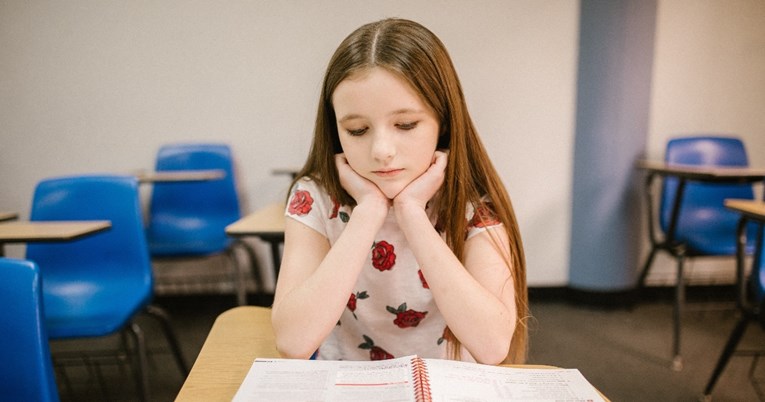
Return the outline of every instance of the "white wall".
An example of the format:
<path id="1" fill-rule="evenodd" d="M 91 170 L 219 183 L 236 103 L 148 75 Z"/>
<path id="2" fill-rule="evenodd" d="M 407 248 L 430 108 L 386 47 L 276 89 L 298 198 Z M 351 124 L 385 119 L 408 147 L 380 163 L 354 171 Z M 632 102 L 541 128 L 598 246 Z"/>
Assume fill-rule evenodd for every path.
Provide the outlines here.
<path id="1" fill-rule="evenodd" d="M 0 209 L 17 211 L 26 218 L 34 185 L 42 178 L 59 175 L 96 172 L 125 172 L 152 168 L 156 150 L 163 143 L 181 141 L 224 141 L 234 146 L 246 212 L 284 197 L 288 179 L 270 174 L 272 168 L 301 165 L 309 146 L 320 82 L 326 62 L 339 42 L 359 24 L 395 15 L 418 20 L 436 32 L 451 51 L 476 123 L 514 201 L 527 249 L 529 284 L 534 285 L 566 285 L 568 276 L 568 244 L 578 21 L 578 1 L 389 1 L 376 3 L 352 1 L 171 1 L 43 1 L 5 0 L 0 5 Z M 7 247 L 9 256 L 23 257 L 23 246 Z M 262 262 L 268 263 L 267 249 L 263 249 Z"/>
<path id="2" fill-rule="evenodd" d="M 765 168 L 765 2 L 758 0 L 735 0 L 729 1 L 707 0 L 665 0 L 659 1 L 650 128 L 647 156 L 661 160 L 668 139 L 675 136 L 694 133 L 720 133 L 740 136 L 747 147 L 751 165 Z M 733 258 L 695 260 L 689 266 L 690 280 L 708 283 L 733 281 Z M 663 254 L 656 261 L 649 282 L 662 283 L 674 281 L 674 262 Z"/>

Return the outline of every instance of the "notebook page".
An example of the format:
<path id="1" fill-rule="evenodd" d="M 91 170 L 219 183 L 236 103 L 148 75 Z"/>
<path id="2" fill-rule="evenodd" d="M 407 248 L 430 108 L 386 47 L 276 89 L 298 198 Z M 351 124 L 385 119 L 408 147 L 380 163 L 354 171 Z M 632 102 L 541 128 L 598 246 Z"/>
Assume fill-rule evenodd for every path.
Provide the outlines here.
<path id="1" fill-rule="evenodd" d="M 266 401 L 358 401 L 362 400 L 372 402 L 403 402 L 414 401 L 414 389 L 411 366 L 409 357 L 380 361 L 316 361 L 281 359 L 256 359 L 234 398 L 233 402 Z"/>
<path id="2" fill-rule="evenodd" d="M 476 402 L 481 401 L 514 401 L 535 402 L 558 401 L 576 402 L 581 401 L 605 401 L 577 369 L 540 369 L 504 367 L 435 359 L 426 359 L 433 401 L 442 402 L 447 401 L 451 402 L 464 401 Z"/>

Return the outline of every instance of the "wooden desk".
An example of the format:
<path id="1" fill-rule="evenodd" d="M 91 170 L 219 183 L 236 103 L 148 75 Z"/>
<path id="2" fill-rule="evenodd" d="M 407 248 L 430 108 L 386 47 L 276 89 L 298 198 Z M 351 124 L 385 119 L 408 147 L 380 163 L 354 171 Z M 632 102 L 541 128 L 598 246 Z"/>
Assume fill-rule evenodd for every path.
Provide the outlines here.
<path id="1" fill-rule="evenodd" d="M 269 243 L 271 248 L 272 259 L 274 267 L 274 279 L 278 278 L 281 259 L 280 245 L 284 242 L 285 218 L 284 214 L 286 207 L 284 203 L 273 203 L 252 213 L 229 225 L 225 229 L 227 235 L 239 238 L 249 236 L 256 236 Z"/>
<path id="2" fill-rule="evenodd" d="M 745 200 L 728 199 L 723 202 L 726 207 L 741 214 L 741 218 L 737 230 L 736 272 L 737 281 L 738 297 L 737 303 L 739 308 L 744 309 L 748 308 L 746 298 L 747 293 L 745 275 L 745 261 L 746 257 L 745 252 L 747 221 L 754 221 L 765 225 L 765 202 L 761 201 Z M 763 241 L 761 238 L 757 243 L 757 248 L 754 252 L 754 256 L 762 253 Z M 751 274 L 754 275 L 759 271 L 759 267 L 752 266 Z M 757 258 L 754 258 L 753 263 L 757 262 Z"/>
<path id="3" fill-rule="evenodd" d="M 0 222 L 11 220 L 14 220 L 18 218 L 18 214 L 14 212 L 10 212 L 0 211 Z"/>
<path id="4" fill-rule="evenodd" d="M 137 172 L 135 175 L 139 183 L 161 183 L 184 182 L 219 180 L 226 176 L 226 172 L 221 169 L 211 169 L 209 170 L 188 170 L 166 171 L 144 172 Z"/>
<path id="5" fill-rule="evenodd" d="M 684 180 L 694 180 L 710 182 L 743 183 L 751 183 L 765 180 L 765 169 L 758 168 L 754 168 L 707 166 L 676 164 L 667 163 L 660 161 L 638 160 L 635 165 L 637 169 L 644 170 L 650 175 L 671 176 Z"/>
<path id="6" fill-rule="evenodd" d="M 245 306 L 231 309 L 221 314 L 216 320 L 175 402 L 196 401 L 204 402 L 221 401 L 231 401 L 249 370 L 256 357 L 280 357 L 275 347 L 275 342 L 271 324 L 270 308 Z"/>
<path id="7" fill-rule="evenodd" d="M 763 254 L 763 232 L 762 225 L 765 225 L 765 202 L 748 200 L 725 199 L 724 206 L 741 214 L 740 220 L 737 229 L 736 266 L 737 288 L 737 304 L 739 319 L 726 343 L 704 391 L 705 400 L 711 400 L 711 393 L 718 379 L 734 352 L 750 321 L 760 320 L 763 314 L 760 304 L 756 300 L 748 301 L 747 294 L 755 292 L 748 292 L 747 285 L 751 283 L 758 288 L 763 285 L 760 279 L 761 269 L 758 265 Z M 750 273 L 750 282 L 745 279 L 745 251 L 747 232 L 747 225 L 749 221 L 759 222 L 760 226 L 759 235 L 754 253 L 755 257 L 752 262 L 752 267 Z"/>
<path id="8" fill-rule="evenodd" d="M 216 319 L 191 371 L 174 402 L 202 402 L 229 401 L 233 398 L 256 358 L 281 358 L 275 347 L 275 338 L 271 323 L 271 312 L 269 308 L 253 306 L 242 306 L 225 311 Z M 537 365 L 508 365 L 512 367 L 545 368 L 553 368 L 553 366 Z"/>
<path id="9" fill-rule="evenodd" d="M 71 241 L 82 237 L 100 232 L 108 229 L 112 226 L 110 221 L 26 221 L 22 222 L 9 222 L 0 224 L 0 256 L 4 255 L 4 243 L 53 242 Z"/>

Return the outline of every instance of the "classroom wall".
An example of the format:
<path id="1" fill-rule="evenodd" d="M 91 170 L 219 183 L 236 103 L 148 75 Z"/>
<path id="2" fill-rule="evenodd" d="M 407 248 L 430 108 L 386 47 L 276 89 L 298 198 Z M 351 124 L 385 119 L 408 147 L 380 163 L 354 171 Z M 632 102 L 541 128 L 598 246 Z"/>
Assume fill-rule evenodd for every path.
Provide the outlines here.
<path id="1" fill-rule="evenodd" d="M 301 165 L 309 147 L 319 88 L 325 65 L 337 45 L 350 32 L 363 23 L 394 15 L 418 20 L 438 34 L 451 52 L 476 124 L 514 202 L 525 241 L 531 285 L 566 285 L 575 86 L 578 2 L 572 1 L 401 1 L 369 2 L 347 1 L 183 1 L 177 0 L 124 2 L 75 0 L 66 2 L 9 0 L 0 3 L 0 209 L 11 209 L 27 216 L 34 186 L 42 177 L 97 172 L 123 173 L 152 168 L 156 150 L 164 143 L 180 141 L 223 141 L 231 144 L 236 154 L 245 213 L 286 196 L 287 177 L 271 175 L 271 169 Z M 268 248 L 258 248 L 261 265 L 269 267 Z M 8 256 L 23 256 L 23 246 L 8 247 Z"/>
<path id="2" fill-rule="evenodd" d="M 476 124 L 515 203 L 527 253 L 530 286 L 567 286 L 571 235 L 576 233 L 571 216 L 579 20 L 579 1 L 485 0 L 473 3 L 458 0 L 365 2 L 292 0 L 288 2 L 181 0 L 114 2 L 74 0 L 68 2 L 7 0 L 0 3 L 0 207 L 27 215 L 34 185 L 43 177 L 96 172 L 124 173 L 152 167 L 157 148 L 164 143 L 182 141 L 221 141 L 231 143 L 236 154 L 245 213 L 284 197 L 288 178 L 271 174 L 273 168 L 301 165 L 309 145 L 320 81 L 327 60 L 339 41 L 359 24 L 388 16 L 402 16 L 420 21 L 437 33 L 451 50 Z M 660 158 L 669 136 L 699 131 L 736 133 L 746 140 L 753 166 L 765 166 L 765 115 L 761 111 L 765 97 L 765 4 L 761 0 L 658 0 L 653 68 L 646 156 Z M 657 271 L 648 281 L 657 285 L 671 280 L 671 262 L 659 257 Z M 23 246 L 7 246 L 8 256 L 23 257 Z M 268 248 L 258 248 L 260 263 L 269 268 Z M 706 277 L 694 262 L 691 275 Z"/>

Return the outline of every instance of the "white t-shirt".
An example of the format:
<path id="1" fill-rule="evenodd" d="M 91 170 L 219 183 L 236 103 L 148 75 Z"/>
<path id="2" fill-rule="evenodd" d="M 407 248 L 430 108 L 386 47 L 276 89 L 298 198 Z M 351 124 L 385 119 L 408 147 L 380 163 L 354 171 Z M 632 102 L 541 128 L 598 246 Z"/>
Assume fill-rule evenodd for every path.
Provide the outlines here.
<path id="1" fill-rule="evenodd" d="M 391 208 L 371 247 L 369 256 L 349 297 L 349 301 L 336 326 L 319 348 L 317 358 L 329 360 L 379 360 L 415 354 L 427 358 L 447 358 L 447 342 L 444 337 L 446 323 L 438 308 L 406 239 Z M 305 224 L 327 238 L 331 246 L 336 242 L 353 212 L 349 206 L 341 206 L 332 200 L 319 184 L 304 177 L 291 191 L 286 216 Z M 482 224 L 471 224 L 467 234 L 468 239 L 489 227 Z M 466 219 L 473 223 L 473 208 L 466 208 Z M 463 360 L 475 361 L 463 347 L 461 354 Z"/>

